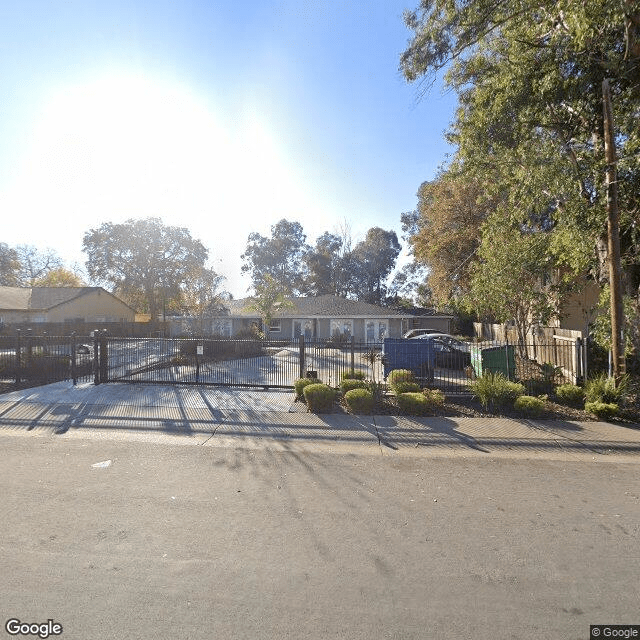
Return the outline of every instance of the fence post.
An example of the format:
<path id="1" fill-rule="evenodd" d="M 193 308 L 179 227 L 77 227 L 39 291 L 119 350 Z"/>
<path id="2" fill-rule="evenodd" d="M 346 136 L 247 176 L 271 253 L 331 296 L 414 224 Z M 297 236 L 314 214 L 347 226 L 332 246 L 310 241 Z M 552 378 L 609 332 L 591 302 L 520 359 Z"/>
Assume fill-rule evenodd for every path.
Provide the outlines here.
<path id="1" fill-rule="evenodd" d="M 586 383 L 588 376 L 588 336 L 585 340 L 580 339 L 581 347 L 580 351 L 582 362 L 582 382 Z"/>
<path id="2" fill-rule="evenodd" d="M 17 328 L 16 335 L 17 333 L 16 344 L 16 365 L 15 382 L 17 386 L 21 381 L 21 365 L 22 367 L 21 358 L 22 353 L 21 336 L 21 330 Z"/>
<path id="3" fill-rule="evenodd" d="M 50 366 L 51 362 L 49 358 L 48 335 L 46 331 L 42 331 L 42 343 L 40 355 L 40 359 L 42 363 L 42 366 L 45 384 L 49 384 L 50 380 Z"/>
<path id="4" fill-rule="evenodd" d="M 32 338 L 32 329 L 28 328 L 26 336 L 26 369 L 30 369 L 32 365 L 32 357 L 33 353 Z"/>
<path id="5" fill-rule="evenodd" d="M 108 382 L 108 351 L 107 330 L 103 329 L 101 332 L 100 341 L 100 380 L 102 384 Z"/>
<path id="6" fill-rule="evenodd" d="M 508 336 L 505 342 L 505 357 L 506 363 L 507 379 L 511 381 L 511 373 L 509 367 L 509 343 Z"/>
<path id="7" fill-rule="evenodd" d="M 77 385 L 77 376 L 76 353 L 76 332 L 72 330 L 71 335 L 71 376 L 74 387 Z"/>
<path id="8" fill-rule="evenodd" d="M 299 378 L 303 378 L 305 375 L 305 341 L 304 334 L 299 335 Z"/>
<path id="9" fill-rule="evenodd" d="M 94 379 L 94 385 L 100 385 L 99 356 L 99 330 L 95 328 L 92 333 L 93 337 L 93 357 Z"/>
<path id="10" fill-rule="evenodd" d="M 350 351 L 351 367 L 350 371 L 355 371 L 355 336 L 353 335 L 351 336 L 350 345 Z"/>

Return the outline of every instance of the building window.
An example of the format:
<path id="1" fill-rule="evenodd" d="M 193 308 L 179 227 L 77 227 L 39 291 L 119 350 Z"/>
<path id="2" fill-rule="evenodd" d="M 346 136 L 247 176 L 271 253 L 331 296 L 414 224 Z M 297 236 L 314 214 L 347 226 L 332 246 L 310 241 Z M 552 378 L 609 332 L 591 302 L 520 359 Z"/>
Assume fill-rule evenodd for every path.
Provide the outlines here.
<path id="1" fill-rule="evenodd" d="M 379 320 L 371 320 L 366 322 L 366 340 L 368 343 L 375 342 L 382 342 L 387 334 L 387 322 Z"/>
<path id="2" fill-rule="evenodd" d="M 218 336 L 225 337 L 231 337 L 232 329 L 232 324 L 231 320 L 217 320 L 212 323 L 213 334 Z"/>
<path id="3" fill-rule="evenodd" d="M 314 328 L 312 319 L 295 319 L 292 324 L 293 330 L 293 338 L 298 339 L 302 334 L 306 340 L 311 340 L 314 336 Z"/>
<path id="4" fill-rule="evenodd" d="M 337 319 L 331 321 L 331 337 L 343 337 L 350 338 L 353 334 L 353 321 L 344 319 Z"/>
<path id="5" fill-rule="evenodd" d="M 271 320 L 269 330 L 269 332 L 281 332 L 281 320 L 277 319 L 278 320 Z"/>

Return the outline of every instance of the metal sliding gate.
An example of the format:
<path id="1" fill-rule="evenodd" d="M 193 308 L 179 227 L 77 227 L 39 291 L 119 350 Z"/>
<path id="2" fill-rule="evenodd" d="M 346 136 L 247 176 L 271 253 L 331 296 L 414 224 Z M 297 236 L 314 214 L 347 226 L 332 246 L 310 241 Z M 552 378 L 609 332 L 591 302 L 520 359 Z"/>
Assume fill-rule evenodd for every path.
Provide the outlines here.
<path id="1" fill-rule="evenodd" d="M 271 341 L 255 340 L 209 339 L 116 338 L 102 334 L 97 337 L 98 366 L 96 372 L 96 382 L 129 382 L 190 384 L 274 388 L 293 388 L 295 380 L 308 375 L 333 386 L 338 386 L 343 373 L 351 369 L 360 370 L 369 378 L 374 374 L 379 381 L 383 372 L 378 355 L 381 345 L 359 344 L 352 341 L 336 344 L 330 341 L 280 340 Z"/>

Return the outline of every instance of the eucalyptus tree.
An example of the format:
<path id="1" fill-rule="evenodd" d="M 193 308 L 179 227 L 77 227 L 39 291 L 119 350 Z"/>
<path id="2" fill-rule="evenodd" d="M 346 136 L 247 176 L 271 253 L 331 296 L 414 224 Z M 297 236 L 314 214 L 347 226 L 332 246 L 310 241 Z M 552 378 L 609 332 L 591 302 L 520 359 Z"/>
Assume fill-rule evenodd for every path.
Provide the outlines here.
<path id="1" fill-rule="evenodd" d="M 310 249 L 306 242 L 306 236 L 300 223 L 283 219 L 271 226 L 271 236 L 267 237 L 255 232 L 250 233 L 245 251 L 241 256 L 244 262 L 241 271 L 250 275 L 254 290 L 259 286 L 267 284 L 271 286 L 273 282 L 266 283 L 266 277 L 270 276 L 285 294 L 299 294 L 304 292 L 306 287 L 306 275 L 307 271 L 305 258 Z"/>

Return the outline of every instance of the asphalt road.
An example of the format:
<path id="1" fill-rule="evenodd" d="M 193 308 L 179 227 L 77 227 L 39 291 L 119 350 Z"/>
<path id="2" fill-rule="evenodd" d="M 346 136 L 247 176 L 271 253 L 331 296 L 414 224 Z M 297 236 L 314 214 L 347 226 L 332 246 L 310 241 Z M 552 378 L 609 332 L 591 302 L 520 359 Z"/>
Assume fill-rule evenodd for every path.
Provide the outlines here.
<path id="1" fill-rule="evenodd" d="M 289 638 L 588 639 L 590 623 L 640 623 L 639 593 L 640 557 L 640 466 L 634 462 L 598 458 L 593 461 L 412 456 L 380 456 L 191 446 L 91 439 L 66 440 L 24 433 L 0 435 L 0 613 L 4 636 L 6 619 L 41 623 L 51 619 L 63 626 L 62 639 L 143 639 Z"/>

